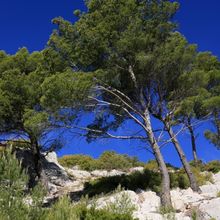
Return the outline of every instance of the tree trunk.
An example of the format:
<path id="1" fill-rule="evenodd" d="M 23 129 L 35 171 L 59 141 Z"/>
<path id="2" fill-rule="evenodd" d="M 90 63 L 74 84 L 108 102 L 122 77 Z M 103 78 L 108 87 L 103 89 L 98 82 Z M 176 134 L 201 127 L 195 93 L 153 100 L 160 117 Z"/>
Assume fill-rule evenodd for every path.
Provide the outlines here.
<path id="1" fill-rule="evenodd" d="M 151 125 L 149 112 L 146 110 L 145 114 L 145 118 L 146 132 L 148 136 L 152 149 L 159 167 L 160 172 L 162 176 L 161 195 L 161 202 L 162 206 L 167 207 L 171 207 L 172 205 L 171 201 L 170 188 L 170 179 L 167 167 L 166 166 L 164 159 L 162 155 L 159 147 L 156 140 L 152 130 L 152 126 Z"/>
<path id="2" fill-rule="evenodd" d="M 37 139 L 33 136 L 29 134 L 31 147 L 31 150 L 33 154 L 34 159 L 33 164 L 34 162 L 34 169 L 36 174 L 34 182 L 34 185 L 40 180 L 41 176 L 41 172 L 40 155 L 40 151 Z"/>
<path id="3" fill-rule="evenodd" d="M 189 179 L 192 190 L 196 192 L 200 192 L 200 190 L 199 188 L 195 177 L 191 170 L 191 168 L 182 149 L 170 125 L 166 122 L 164 122 L 164 124 L 168 132 L 171 139 L 172 139 L 172 143 L 173 143 L 176 150 L 179 156 L 184 168 L 187 175 Z"/>
<path id="4" fill-rule="evenodd" d="M 191 141 L 192 147 L 193 159 L 196 165 L 197 163 L 198 165 L 198 158 L 197 153 L 196 142 L 193 128 L 191 124 L 190 119 L 188 119 L 188 126 L 187 124 L 191 137 Z"/>

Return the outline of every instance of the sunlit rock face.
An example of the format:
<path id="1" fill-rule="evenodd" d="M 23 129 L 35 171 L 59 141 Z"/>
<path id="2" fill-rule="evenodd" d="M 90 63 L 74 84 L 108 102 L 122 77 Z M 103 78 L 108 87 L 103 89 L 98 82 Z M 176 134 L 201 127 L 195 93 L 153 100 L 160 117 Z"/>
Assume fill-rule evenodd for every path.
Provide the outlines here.
<path id="1" fill-rule="evenodd" d="M 201 186 L 201 193 L 194 192 L 189 188 L 184 190 L 177 188 L 171 190 L 171 196 L 172 204 L 175 210 L 175 213 L 173 213 L 162 215 L 160 211 L 161 204 L 159 195 L 149 190 L 139 189 L 135 191 L 129 190 L 124 190 L 110 194 L 101 196 L 96 202 L 97 208 L 100 209 L 115 201 L 119 201 L 124 194 L 124 192 L 129 199 L 132 205 L 136 208 L 132 215 L 139 220 L 163 220 L 167 219 L 184 220 L 191 220 L 193 215 L 196 215 L 198 220 L 209 220 L 211 219 L 220 220 L 220 199 L 219 195 L 220 189 L 220 172 L 216 174 L 212 174 L 212 183 L 208 181 L 205 185 Z M 114 176 L 121 176 L 130 175 L 134 172 L 143 172 L 143 167 L 131 168 L 126 172 L 118 170 L 95 170 L 90 172 L 88 171 L 82 170 L 78 167 L 66 168 L 61 166 L 58 161 L 55 151 L 50 153 L 41 155 L 42 177 L 42 181 L 47 188 L 48 192 L 47 196 L 45 198 L 45 205 L 49 206 L 53 201 L 66 194 L 70 195 L 73 202 L 77 202 L 85 192 L 84 185 L 90 181 L 96 180 L 102 178 L 106 178 Z M 27 168 L 32 179 L 35 175 L 33 160 L 33 156 L 29 150 L 19 149 L 16 152 L 17 157 L 23 162 L 23 166 Z"/>

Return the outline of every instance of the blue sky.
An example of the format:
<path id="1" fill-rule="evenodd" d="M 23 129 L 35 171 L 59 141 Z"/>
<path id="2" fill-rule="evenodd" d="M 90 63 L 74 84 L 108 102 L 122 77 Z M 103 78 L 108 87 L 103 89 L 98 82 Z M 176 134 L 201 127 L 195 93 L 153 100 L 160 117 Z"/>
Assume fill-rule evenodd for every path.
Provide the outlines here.
<path id="1" fill-rule="evenodd" d="M 56 27 L 50 22 L 54 17 L 61 16 L 70 21 L 74 21 L 73 11 L 76 9 L 86 9 L 82 0 L 8 0 L 1 0 L 0 5 L 0 26 L 1 30 L 0 39 L 0 49 L 4 50 L 8 53 L 13 54 L 20 48 L 24 46 L 30 50 L 28 51 L 40 50 L 44 48 L 51 32 Z M 219 41 L 220 37 L 220 0 L 203 1 L 199 0 L 180 0 L 181 7 L 175 18 L 178 22 L 180 27 L 180 32 L 187 38 L 190 43 L 197 43 L 200 51 L 210 51 L 220 58 L 220 45 Z M 152 155 L 141 148 L 140 144 L 136 142 L 131 142 L 104 140 L 90 144 L 88 144 L 82 139 L 72 139 L 68 133 L 65 135 L 66 147 L 58 153 L 61 155 L 71 153 L 82 153 L 89 154 L 96 157 L 105 150 L 110 149 L 115 150 L 119 152 L 137 156 L 144 161 L 152 158 Z M 220 151 L 218 151 L 206 141 L 202 134 L 205 125 L 197 129 L 199 135 L 197 139 L 199 157 L 206 161 L 220 158 Z M 172 146 L 166 146 L 163 150 L 166 160 L 176 165 L 180 164 L 174 151 Z M 190 148 L 190 138 L 188 134 L 182 134 L 179 138 L 183 145 L 189 159 L 192 159 Z M 129 128 L 135 125 L 129 124 Z"/>

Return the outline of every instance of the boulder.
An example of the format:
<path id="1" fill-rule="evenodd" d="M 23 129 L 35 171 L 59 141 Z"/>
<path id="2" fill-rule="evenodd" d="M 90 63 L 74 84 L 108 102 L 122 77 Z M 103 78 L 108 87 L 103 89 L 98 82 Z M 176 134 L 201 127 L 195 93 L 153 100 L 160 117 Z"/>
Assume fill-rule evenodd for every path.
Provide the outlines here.
<path id="1" fill-rule="evenodd" d="M 182 198 L 182 193 L 180 189 L 178 188 L 176 189 L 171 191 L 171 198 L 172 204 L 174 209 L 178 211 L 183 211 L 185 210 L 185 206 L 184 202 Z"/>
<path id="2" fill-rule="evenodd" d="M 127 191 L 123 191 L 116 193 L 113 194 L 113 195 L 105 197 L 99 198 L 96 202 L 97 208 L 100 209 L 104 208 L 110 204 L 115 203 L 116 203 L 122 199 L 123 201 L 123 196 L 126 195 L 126 198 L 129 198 L 131 204 L 133 204 L 137 209 L 138 203 L 138 197 L 136 193 L 134 191 L 126 190 Z"/>
<path id="3" fill-rule="evenodd" d="M 194 191 L 190 188 L 189 188 L 185 190 L 181 190 L 181 194 L 182 194 L 180 197 L 186 205 L 187 204 L 192 203 L 196 203 L 201 201 L 205 198 L 203 196 L 196 192 L 192 192 Z"/>
<path id="4" fill-rule="evenodd" d="M 125 172 L 117 170 L 113 169 L 115 170 L 110 170 L 112 171 L 108 172 L 107 176 L 111 176 L 109 177 L 114 176 L 120 176 L 127 173 L 125 173 Z"/>
<path id="5" fill-rule="evenodd" d="M 42 176 L 44 179 L 43 183 L 44 182 L 48 182 L 54 184 L 58 186 L 65 186 L 66 182 L 72 181 L 71 180 L 69 176 L 63 167 L 58 163 L 54 153 L 47 156 L 41 158 L 42 172 Z"/>
<path id="6" fill-rule="evenodd" d="M 79 180 L 89 180 L 91 178 L 91 174 L 87 171 L 81 170 L 77 170 L 67 169 L 68 174 L 72 177 L 74 177 L 74 179 Z"/>
<path id="7" fill-rule="evenodd" d="M 219 185 L 215 184 L 207 184 L 209 185 L 204 185 L 200 187 L 201 191 L 202 191 L 202 195 L 208 197 L 216 197 L 218 192 L 220 192 L 220 183 Z"/>
<path id="8" fill-rule="evenodd" d="M 91 175 L 94 177 L 104 177 L 108 176 L 108 171 L 104 170 L 95 170 L 91 172 Z"/>
<path id="9" fill-rule="evenodd" d="M 220 186 L 220 172 L 218 172 L 218 173 L 213 175 L 213 180 L 215 184 L 219 184 Z"/>
<path id="10" fill-rule="evenodd" d="M 213 219 L 220 220 L 220 198 L 215 198 L 215 199 L 204 201 L 204 202 L 200 204 L 199 209 L 201 213 L 202 211 L 203 219 L 204 220 L 209 220 L 213 218 Z"/>
<path id="11" fill-rule="evenodd" d="M 149 191 L 145 192 L 140 193 L 142 194 L 138 194 L 139 202 L 140 209 L 139 209 L 141 213 L 145 214 L 149 212 L 154 212 L 158 211 L 159 208 L 161 204 L 160 205 L 160 200 L 159 196 L 157 196 L 155 192 Z"/>
<path id="12" fill-rule="evenodd" d="M 129 169 L 129 173 L 138 172 L 143 172 L 144 171 L 144 167 L 134 167 Z"/>
<path id="13" fill-rule="evenodd" d="M 134 217 L 138 219 L 139 220 L 165 220 L 165 219 L 161 214 L 157 213 L 144 213 L 137 211 L 139 212 L 135 212 L 134 215 Z"/>

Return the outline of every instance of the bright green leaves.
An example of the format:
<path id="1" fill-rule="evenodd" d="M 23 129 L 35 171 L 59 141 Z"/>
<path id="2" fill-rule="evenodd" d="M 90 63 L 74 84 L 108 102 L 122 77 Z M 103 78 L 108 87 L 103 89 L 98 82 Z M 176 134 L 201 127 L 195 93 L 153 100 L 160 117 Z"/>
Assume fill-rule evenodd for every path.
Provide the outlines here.
<path id="1" fill-rule="evenodd" d="M 48 121 L 49 117 L 40 104 L 40 99 L 42 95 L 41 85 L 46 77 L 51 74 L 46 67 L 46 61 L 45 63 L 43 52 L 35 52 L 30 55 L 26 48 L 21 48 L 16 54 L 11 56 L 3 54 L 0 63 L 0 92 L 1 90 L 0 99 L 0 131 L 9 133 L 14 131 L 19 132 L 31 133 L 36 137 L 40 137 L 41 134 L 49 125 Z"/>
<path id="2" fill-rule="evenodd" d="M 46 79 L 42 85 L 43 95 L 41 99 L 41 102 L 44 107 L 50 110 L 58 110 L 68 108 L 72 108 L 76 107 L 77 108 L 82 107 L 83 109 L 83 104 L 88 98 L 91 89 L 93 84 L 93 79 L 92 74 L 86 73 L 81 73 L 67 72 L 65 73 L 57 74 L 50 77 Z"/>
<path id="3" fill-rule="evenodd" d="M 46 128 L 50 127 L 49 126 L 49 115 L 45 112 L 37 112 L 31 109 L 27 109 L 29 110 L 26 110 L 23 117 L 24 125 L 25 130 L 29 131 L 35 135 L 36 137 L 40 137 L 40 136 Z"/>

